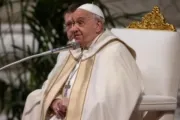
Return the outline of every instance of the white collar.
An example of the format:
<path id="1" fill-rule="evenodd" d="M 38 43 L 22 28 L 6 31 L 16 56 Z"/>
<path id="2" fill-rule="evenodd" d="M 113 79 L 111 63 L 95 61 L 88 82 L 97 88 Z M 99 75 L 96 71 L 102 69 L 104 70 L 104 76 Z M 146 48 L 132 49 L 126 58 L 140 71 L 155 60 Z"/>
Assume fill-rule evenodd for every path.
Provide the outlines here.
<path id="1" fill-rule="evenodd" d="M 73 58 L 78 59 L 82 56 L 81 60 L 82 59 L 83 60 L 88 58 L 92 56 L 103 46 L 110 41 L 116 39 L 114 38 L 118 38 L 112 34 L 109 30 L 107 30 L 103 32 L 104 33 L 98 35 L 93 41 L 90 46 L 87 50 L 83 50 L 82 52 L 81 48 L 79 48 L 75 50 L 70 50 L 70 53 L 75 57 Z"/>

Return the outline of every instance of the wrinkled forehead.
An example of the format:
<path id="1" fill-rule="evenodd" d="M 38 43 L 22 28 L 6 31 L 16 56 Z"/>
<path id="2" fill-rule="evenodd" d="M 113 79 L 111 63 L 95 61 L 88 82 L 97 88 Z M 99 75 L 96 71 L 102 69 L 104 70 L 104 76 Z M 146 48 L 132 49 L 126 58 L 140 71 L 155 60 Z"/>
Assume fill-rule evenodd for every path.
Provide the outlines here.
<path id="1" fill-rule="evenodd" d="M 72 15 L 74 20 L 80 19 L 84 19 L 89 18 L 93 16 L 93 14 L 85 10 L 81 9 L 77 9 L 73 14 L 74 15 Z"/>

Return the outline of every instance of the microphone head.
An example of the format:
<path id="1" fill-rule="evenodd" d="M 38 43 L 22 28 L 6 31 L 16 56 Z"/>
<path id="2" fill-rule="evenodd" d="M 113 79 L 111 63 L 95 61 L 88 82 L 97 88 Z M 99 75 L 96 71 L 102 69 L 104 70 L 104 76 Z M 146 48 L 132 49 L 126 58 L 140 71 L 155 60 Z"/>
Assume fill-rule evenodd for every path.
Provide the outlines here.
<path id="1" fill-rule="evenodd" d="M 71 42 L 67 45 L 71 45 L 69 46 L 74 50 L 78 48 L 80 48 L 80 44 L 78 42 L 74 41 L 72 42 Z"/>

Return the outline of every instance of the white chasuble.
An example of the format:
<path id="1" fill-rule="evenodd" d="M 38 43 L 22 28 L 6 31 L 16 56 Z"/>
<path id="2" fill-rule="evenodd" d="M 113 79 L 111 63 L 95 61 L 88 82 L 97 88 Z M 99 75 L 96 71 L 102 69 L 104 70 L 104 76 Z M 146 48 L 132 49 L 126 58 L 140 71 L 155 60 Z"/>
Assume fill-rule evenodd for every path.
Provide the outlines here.
<path id="1" fill-rule="evenodd" d="M 110 32 L 107 30 L 98 37 L 96 41 L 91 47 L 84 51 L 82 56 L 81 61 L 77 70 L 77 74 L 73 83 L 69 98 L 69 102 L 66 116 L 65 120 L 129 120 L 130 118 L 133 120 L 137 120 L 139 119 L 131 116 L 136 109 L 135 108 L 139 98 L 142 92 L 142 85 L 141 74 L 137 66 L 134 58 L 135 56 L 133 50 L 116 37 Z M 46 90 L 43 100 L 41 102 L 41 120 L 45 120 L 49 106 L 58 93 L 63 89 L 64 85 L 67 81 L 75 66 L 78 62 L 77 60 L 83 51 L 77 49 L 70 52 L 71 54 L 65 64 L 53 78 L 49 83 Z"/>

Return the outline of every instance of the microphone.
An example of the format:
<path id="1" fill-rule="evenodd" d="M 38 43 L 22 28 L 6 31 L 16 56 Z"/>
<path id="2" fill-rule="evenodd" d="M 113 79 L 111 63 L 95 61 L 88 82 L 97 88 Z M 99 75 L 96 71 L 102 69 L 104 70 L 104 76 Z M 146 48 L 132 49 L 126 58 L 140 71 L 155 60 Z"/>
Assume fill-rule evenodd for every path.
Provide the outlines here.
<path id="1" fill-rule="evenodd" d="M 65 46 L 57 48 L 44 52 L 37 54 L 27 57 L 24 58 L 9 64 L 4 66 L 0 68 L 0 71 L 11 66 L 22 62 L 30 59 L 42 56 L 51 54 L 55 53 L 59 53 L 59 51 L 65 51 L 71 49 L 75 50 L 76 49 L 80 47 L 79 43 L 77 42 L 71 42 L 69 43 Z"/>

